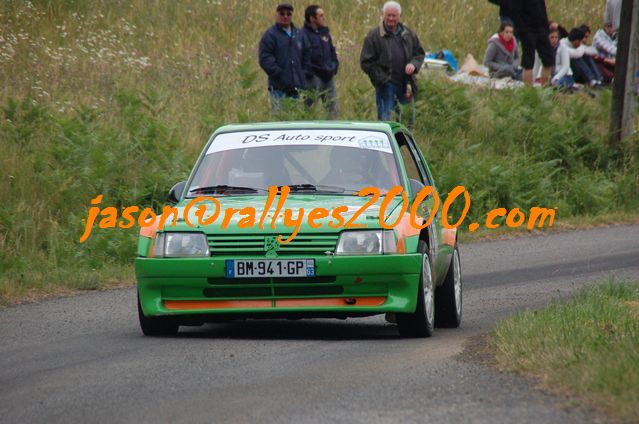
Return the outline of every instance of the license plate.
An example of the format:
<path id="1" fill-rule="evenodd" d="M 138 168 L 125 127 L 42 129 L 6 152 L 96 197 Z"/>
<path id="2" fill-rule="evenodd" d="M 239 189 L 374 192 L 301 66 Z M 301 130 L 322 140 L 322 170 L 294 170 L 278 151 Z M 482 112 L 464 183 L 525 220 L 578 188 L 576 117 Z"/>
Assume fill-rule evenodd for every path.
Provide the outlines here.
<path id="1" fill-rule="evenodd" d="M 288 259 L 284 260 L 276 259 L 271 260 L 226 260 L 226 278 L 244 278 L 267 277 L 315 277 L 315 266 L 314 259 Z"/>

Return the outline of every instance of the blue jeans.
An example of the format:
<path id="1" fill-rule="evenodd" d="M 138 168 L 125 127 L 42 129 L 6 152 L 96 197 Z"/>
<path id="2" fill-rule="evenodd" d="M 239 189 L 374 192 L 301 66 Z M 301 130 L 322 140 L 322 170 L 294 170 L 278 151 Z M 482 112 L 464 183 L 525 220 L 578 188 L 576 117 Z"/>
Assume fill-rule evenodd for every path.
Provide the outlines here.
<path id="1" fill-rule="evenodd" d="M 602 82 L 603 78 L 598 69 L 592 57 L 585 55 L 581 58 L 577 59 L 570 59 L 571 67 L 573 71 L 575 81 L 578 82 L 588 84 L 592 83 L 594 81 Z"/>
<path id="2" fill-rule="evenodd" d="M 307 106 L 311 107 L 317 98 L 321 98 L 327 111 L 329 112 L 330 119 L 339 119 L 339 114 L 335 78 L 333 77 L 327 82 L 325 82 L 315 75 L 311 78 L 306 80 L 306 86 L 307 90 L 315 91 L 314 96 L 316 96 L 305 100 Z"/>
<path id="3" fill-rule="evenodd" d="M 380 87 L 376 87 L 376 99 L 378 120 L 385 121 L 390 121 L 393 110 L 399 114 L 398 102 L 403 105 L 407 103 L 405 96 L 405 88 L 389 81 Z"/>
<path id="4" fill-rule="evenodd" d="M 271 110 L 273 115 L 277 114 L 278 112 L 282 112 L 282 108 L 281 101 L 283 98 L 287 98 L 298 99 L 300 95 L 296 93 L 294 94 L 288 94 L 281 90 L 274 89 L 269 87 L 269 95 L 271 102 Z"/>
<path id="5" fill-rule="evenodd" d="M 574 80 L 572 76 L 570 75 L 565 75 L 565 76 L 559 79 L 556 83 L 556 87 L 560 89 L 570 89 L 574 87 Z"/>

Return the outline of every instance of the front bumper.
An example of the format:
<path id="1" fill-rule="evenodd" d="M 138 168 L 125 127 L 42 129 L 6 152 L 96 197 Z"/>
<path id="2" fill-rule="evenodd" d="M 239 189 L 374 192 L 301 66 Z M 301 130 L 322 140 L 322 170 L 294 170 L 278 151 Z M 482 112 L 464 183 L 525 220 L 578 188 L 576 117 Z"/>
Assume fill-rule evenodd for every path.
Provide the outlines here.
<path id="1" fill-rule="evenodd" d="M 315 259 L 316 277 L 291 279 L 282 278 L 248 279 L 226 279 L 225 262 L 230 257 L 184 258 L 137 258 L 135 262 L 138 290 L 142 310 L 146 316 L 185 315 L 209 315 L 226 314 L 234 316 L 283 315 L 301 313 L 333 313 L 337 316 L 394 312 L 414 312 L 421 268 L 421 255 L 417 254 L 402 255 L 302 257 Z M 241 259 L 264 259 L 255 257 Z"/>

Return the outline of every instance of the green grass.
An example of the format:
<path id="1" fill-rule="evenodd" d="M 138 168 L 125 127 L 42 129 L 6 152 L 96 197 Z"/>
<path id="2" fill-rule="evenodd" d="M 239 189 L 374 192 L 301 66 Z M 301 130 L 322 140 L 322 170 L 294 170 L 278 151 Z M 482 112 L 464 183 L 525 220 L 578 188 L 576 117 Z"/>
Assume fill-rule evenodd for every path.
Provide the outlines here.
<path id="1" fill-rule="evenodd" d="M 568 302 L 554 304 L 544 310 L 524 312 L 499 323 L 492 334 L 491 343 L 499 365 L 504 368 L 521 372 L 541 378 L 545 386 L 552 389 L 563 389 L 579 396 L 614 417 L 629 422 L 639 421 L 639 323 L 639 283 L 625 284 L 611 281 L 598 287 L 584 289 Z"/>
<path id="2" fill-rule="evenodd" d="M 213 0 L 157 1 L 56 0 L 14 1 L 0 3 L 0 220 L 0 305 L 34 290 L 52 290 L 56 287 L 100 287 L 103 281 L 131 278 L 130 265 L 135 254 L 136 230 L 94 230 L 86 244 L 78 243 L 91 198 L 104 193 L 103 205 L 159 207 L 172 184 L 185 178 L 205 141 L 217 126 L 227 123 L 271 120 L 265 76 L 257 64 L 257 43 L 264 29 L 272 24 L 274 3 L 266 1 L 237 2 Z M 610 102 L 609 90 L 594 99 L 581 95 L 563 96 L 549 90 L 490 91 L 422 78 L 414 133 L 431 166 L 441 193 L 461 183 L 470 191 L 473 203 L 467 223 L 480 220 L 490 208 L 558 207 L 556 222 L 577 217 L 630 213 L 639 207 L 639 161 L 637 138 L 626 143 L 621 154 L 610 151 L 606 143 Z M 427 50 L 451 49 L 460 60 L 469 52 L 480 60 L 487 40 L 497 26 L 497 9 L 485 1 L 422 2 L 403 1 L 404 21 L 416 30 Z M 374 119 L 374 91 L 357 63 L 362 41 L 368 29 L 378 22 L 382 1 L 327 0 L 323 3 L 341 62 L 337 82 L 342 118 L 356 120 Z M 602 14 L 603 2 L 592 0 L 577 2 L 565 0 L 550 3 L 550 14 L 568 27 L 586 22 L 595 27 Z M 283 119 L 325 118 L 321 105 L 309 111 L 295 106 Z M 305 4 L 294 2 L 297 24 Z"/>

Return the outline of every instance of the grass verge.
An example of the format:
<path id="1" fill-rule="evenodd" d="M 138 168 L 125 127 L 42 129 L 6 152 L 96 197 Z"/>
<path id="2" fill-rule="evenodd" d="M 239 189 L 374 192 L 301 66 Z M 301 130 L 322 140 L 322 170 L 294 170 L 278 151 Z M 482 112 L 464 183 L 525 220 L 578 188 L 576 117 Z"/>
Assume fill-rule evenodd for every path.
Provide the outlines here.
<path id="1" fill-rule="evenodd" d="M 44 272 L 37 267 L 29 270 L 15 278 L 0 278 L 0 308 L 15 305 L 34 302 L 53 297 L 70 296 L 90 291 L 101 290 L 132 286 L 135 281 L 133 264 L 109 264 L 102 267 L 89 269 L 78 268 L 74 269 L 64 268 L 53 268 L 48 272 Z M 25 285 L 25 281 L 30 282 Z"/>
<path id="2" fill-rule="evenodd" d="M 539 378 L 548 389 L 571 392 L 612 417 L 626 422 L 639 422 L 639 319 L 639 283 L 622 284 L 611 281 L 600 286 L 585 288 L 568 302 L 554 304 L 542 311 L 526 311 L 499 323 L 492 334 L 490 344 L 500 368 L 521 372 Z"/>

